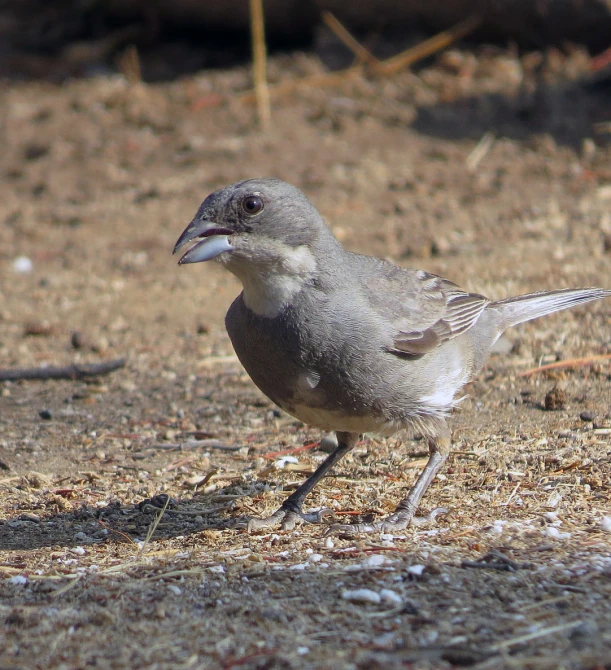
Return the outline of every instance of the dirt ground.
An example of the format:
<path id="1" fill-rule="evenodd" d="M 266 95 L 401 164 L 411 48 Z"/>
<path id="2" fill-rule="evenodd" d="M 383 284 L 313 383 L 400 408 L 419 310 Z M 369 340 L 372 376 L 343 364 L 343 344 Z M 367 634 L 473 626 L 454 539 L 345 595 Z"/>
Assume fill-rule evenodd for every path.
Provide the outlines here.
<path id="1" fill-rule="evenodd" d="M 130 85 L 120 76 L 67 82 L 61 87 L 40 83 L 6 83 L 0 92 L 0 368 L 98 363 L 126 356 L 126 367 L 90 380 L 3 382 L 0 392 L 0 668 L 274 668 L 611 668 L 611 369 L 608 358 L 527 375 L 526 371 L 551 362 L 610 354 L 611 301 L 592 304 L 510 330 L 453 419 L 454 453 L 423 501 L 423 521 L 397 536 L 324 537 L 324 525 L 247 535 L 243 519 L 269 513 L 326 455 L 317 449 L 297 449 L 320 441 L 321 434 L 282 413 L 257 391 L 237 362 L 223 328 L 223 315 L 239 289 L 235 280 L 213 265 L 178 267 L 170 249 L 204 197 L 218 187 L 251 176 L 278 176 L 304 189 L 348 248 L 432 271 L 493 299 L 554 286 L 611 286 L 611 88 L 586 81 L 591 59 L 579 49 L 523 54 L 483 47 L 444 53 L 415 73 L 341 83 L 329 89 L 303 87 L 294 94 L 274 98 L 272 130 L 258 130 L 253 108 L 238 97 L 251 86 L 249 68 L 202 73 L 163 85 Z M 330 507 L 325 524 L 385 515 L 402 496 L 424 463 L 424 442 L 406 435 L 384 441 L 367 435 L 362 443 L 311 496 L 308 507 Z M 294 53 L 269 63 L 273 82 L 320 71 L 316 58 Z M 440 506 L 450 512 L 426 518 Z"/>

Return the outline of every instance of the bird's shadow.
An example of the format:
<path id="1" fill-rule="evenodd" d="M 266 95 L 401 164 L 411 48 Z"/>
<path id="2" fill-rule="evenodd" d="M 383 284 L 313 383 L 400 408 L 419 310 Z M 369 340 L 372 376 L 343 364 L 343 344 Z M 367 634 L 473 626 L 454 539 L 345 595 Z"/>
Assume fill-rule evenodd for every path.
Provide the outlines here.
<path id="1" fill-rule="evenodd" d="M 37 517 L 25 513 L 0 522 L 0 551 L 26 551 L 49 547 L 63 547 L 68 548 L 113 543 L 132 543 L 136 545 L 148 538 L 154 541 L 171 539 L 175 537 L 193 535 L 205 530 L 216 530 L 246 527 L 247 518 L 231 514 L 232 504 L 205 504 L 200 497 L 173 499 L 166 505 L 167 495 L 161 494 L 134 504 L 125 504 L 115 501 L 102 508 L 85 504 L 73 510 Z M 220 497 L 225 492 L 220 488 L 216 493 Z"/>
<path id="2" fill-rule="evenodd" d="M 595 138 L 598 144 L 608 141 L 609 134 L 598 130 L 598 125 L 608 123 L 611 104 L 611 74 L 594 79 L 570 81 L 552 84 L 540 81 L 534 90 L 529 91 L 523 90 L 511 96 L 495 93 L 469 96 L 418 108 L 412 128 L 423 134 L 448 140 L 479 139 L 486 133 L 517 140 L 526 140 L 536 134 L 548 134 L 558 144 L 581 150 L 584 138 Z"/>

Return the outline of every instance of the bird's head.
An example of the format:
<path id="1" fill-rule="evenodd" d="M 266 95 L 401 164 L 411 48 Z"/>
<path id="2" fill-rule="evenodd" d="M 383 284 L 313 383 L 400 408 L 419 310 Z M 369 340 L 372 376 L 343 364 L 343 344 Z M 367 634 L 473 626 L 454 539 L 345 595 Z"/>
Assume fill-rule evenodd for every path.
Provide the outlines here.
<path id="1" fill-rule="evenodd" d="M 201 205 L 195 217 L 179 238 L 174 249 L 174 253 L 189 243 L 196 242 L 179 260 L 179 264 L 194 263 L 211 260 L 216 258 L 237 274 L 237 267 L 246 264 L 254 264 L 259 266 L 280 267 L 288 262 L 296 251 L 303 254 L 304 250 L 312 251 L 321 236 L 333 238 L 330 231 L 318 212 L 301 191 L 295 187 L 276 179 L 265 178 L 247 180 L 226 187 L 208 196 Z"/>

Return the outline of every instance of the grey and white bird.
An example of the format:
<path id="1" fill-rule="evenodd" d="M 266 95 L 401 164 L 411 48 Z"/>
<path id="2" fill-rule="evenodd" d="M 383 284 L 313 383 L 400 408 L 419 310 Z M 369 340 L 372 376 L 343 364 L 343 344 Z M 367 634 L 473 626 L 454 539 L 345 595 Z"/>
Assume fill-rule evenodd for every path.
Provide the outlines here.
<path id="1" fill-rule="evenodd" d="M 305 194 L 281 180 L 265 178 L 238 182 L 208 196 L 176 243 L 174 253 L 189 243 L 195 243 L 180 259 L 180 265 L 215 259 L 240 280 L 244 289 L 228 309 L 225 325 L 237 356 L 257 387 L 281 408 L 303 422 L 338 435 L 338 447 L 271 517 L 249 521 L 249 530 L 280 524 L 290 530 L 298 520 L 320 521 L 320 513 L 303 513 L 302 505 L 306 496 L 340 459 L 354 447 L 362 433 L 372 432 L 388 436 L 402 429 L 416 429 L 428 438 L 429 460 L 411 490 L 390 516 L 381 522 L 345 527 L 353 532 L 402 530 L 409 525 L 423 495 L 449 455 L 451 440 L 447 419 L 462 389 L 482 368 L 496 339 L 508 328 L 535 318 L 611 295 L 611 291 L 599 288 L 563 289 L 491 301 L 482 295 L 466 292 L 450 281 L 424 271 L 404 269 L 379 258 L 346 252 Z"/>

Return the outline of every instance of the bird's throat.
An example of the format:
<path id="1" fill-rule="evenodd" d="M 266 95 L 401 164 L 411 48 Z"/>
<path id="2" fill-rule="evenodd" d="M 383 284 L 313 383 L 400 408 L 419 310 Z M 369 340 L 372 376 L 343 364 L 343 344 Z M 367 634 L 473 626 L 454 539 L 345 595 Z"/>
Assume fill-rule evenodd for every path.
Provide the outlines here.
<path id="1" fill-rule="evenodd" d="M 310 250 L 305 245 L 293 248 L 287 247 L 282 255 L 277 255 L 272 258 L 257 258 L 241 259 L 234 256 L 226 266 L 243 284 L 243 299 L 246 306 L 257 315 L 268 318 L 275 318 L 293 301 L 303 288 L 310 282 L 316 271 L 316 261 Z"/>

